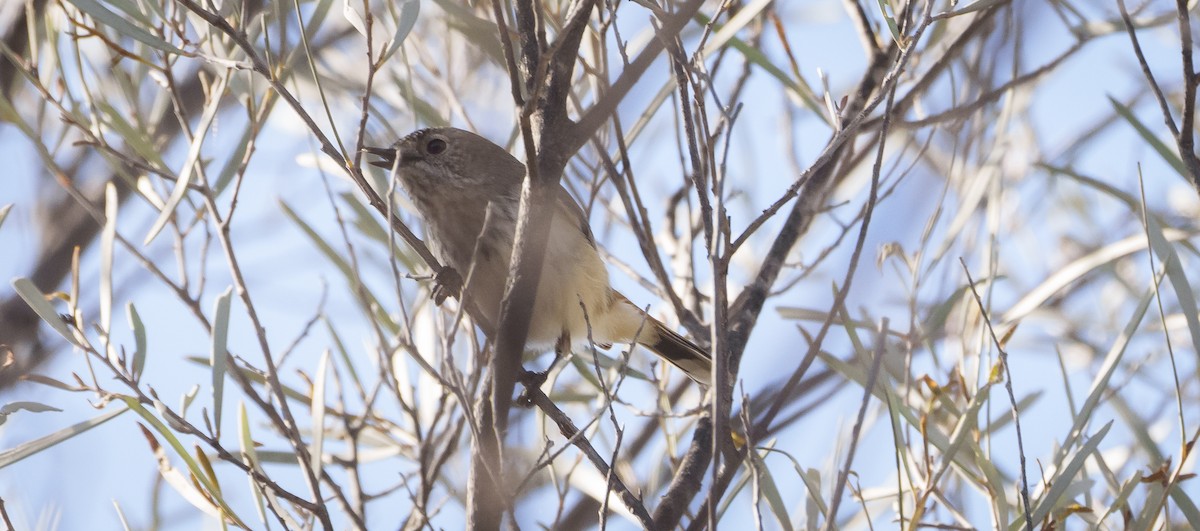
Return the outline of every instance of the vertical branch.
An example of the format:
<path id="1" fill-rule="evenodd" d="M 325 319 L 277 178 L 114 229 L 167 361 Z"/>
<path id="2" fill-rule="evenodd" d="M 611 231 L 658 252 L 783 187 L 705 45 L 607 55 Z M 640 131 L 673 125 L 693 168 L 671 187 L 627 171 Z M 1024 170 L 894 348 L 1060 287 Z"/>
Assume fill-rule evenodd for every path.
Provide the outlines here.
<path id="1" fill-rule="evenodd" d="M 466 528 L 474 531 L 499 529 L 503 508 L 500 486 L 494 481 L 499 478 L 500 448 L 495 430 L 489 428 L 494 425 L 492 404 L 489 398 L 494 392 L 489 392 L 492 386 L 490 380 L 486 382 L 475 404 L 464 404 L 464 407 L 474 407 L 477 422 L 480 427 L 472 438 L 471 466 L 469 470 L 466 515 Z"/>
<path id="2" fill-rule="evenodd" d="M 473 458 L 468 506 L 469 526 L 487 528 L 498 525 L 503 509 L 497 498 L 502 489 L 484 479 L 483 468 L 488 467 L 498 479 L 504 477 L 502 451 L 512 399 L 531 320 L 543 263 L 553 209 L 545 206 L 555 204 L 559 182 L 566 163 L 578 148 L 559 142 L 572 123 L 566 116 L 566 101 L 579 44 L 595 4 L 595 0 L 581 0 L 574 5 L 567 23 L 552 47 L 555 51 L 547 60 L 542 53 L 534 3 L 530 0 L 519 0 L 517 4 L 516 17 L 522 40 L 521 73 L 514 68 L 517 64 L 509 33 L 501 33 L 515 103 L 520 112 L 520 125 L 526 157 L 526 177 L 523 183 L 508 278 L 497 323 L 495 347 L 490 363 L 491 387 L 487 404 L 480 402 L 481 435 L 477 443 L 480 449 Z M 498 0 L 493 1 L 498 27 L 503 28 L 503 13 Z M 521 98 L 521 75 L 528 92 Z"/>
<path id="3" fill-rule="evenodd" d="M 908 41 L 908 48 L 902 51 L 894 44 L 888 51 L 877 54 L 866 71 L 855 95 L 842 113 L 844 126 L 840 128 L 826 151 L 807 171 L 808 178 L 803 180 L 803 190 L 771 246 L 755 281 L 741 293 L 730 311 L 728 350 L 732 367 L 738 365 L 752 330 L 765 303 L 768 291 L 783 268 L 783 261 L 801 235 L 805 233 L 831 191 L 838 174 L 833 170 L 847 149 L 849 135 L 856 134 L 866 114 L 890 94 L 924 31 L 931 22 L 932 1 L 925 5 L 922 19 Z M 844 305 L 865 241 L 865 235 L 876 198 L 871 195 L 848 270 L 829 315 L 799 366 L 780 392 L 779 397 L 789 397 L 813 361 L 832 323 L 833 314 Z M 754 427 L 752 437 L 757 439 L 779 413 L 784 403 L 776 400 Z M 719 493 L 728 487 L 736 468 L 726 465 L 710 488 Z M 898 112 L 891 96 L 884 112 L 885 119 Z M 701 511 L 708 511 L 710 503 L 706 501 Z M 688 529 L 699 529 L 698 522 L 694 522 Z M 876 95 L 878 88 L 889 92 Z M 879 178 L 877 167 L 872 181 Z"/>
<path id="4" fill-rule="evenodd" d="M 702 416 L 694 430 L 693 443 L 685 455 L 677 471 L 654 513 L 653 518 L 656 529 L 672 529 L 676 528 L 692 500 L 699 491 L 703 483 L 703 475 L 712 461 L 712 425 L 710 419 Z"/>
<path id="5" fill-rule="evenodd" d="M 514 324 L 521 316 L 510 315 L 509 304 L 513 276 L 510 270 L 510 282 L 506 290 L 500 318 L 496 325 L 496 341 L 487 372 L 490 376 L 473 406 L 478 425 L 473 433 L 467 497 L 467 528 L 474 530 L 498 529 L 503 511 L 503 503 L 500 496 L 502 490 L 495 480 L 502 477 L 500 448 L 507 422 L 507 415 L 520 361 L 520 352 L 528 330 L 529 314 L 524 315 L 524 325 Z M 511 96 L 517 109 L 527 108 L 522 87 L 528 85 L 522 82 L 501 0 L 493 0 L 492 6 L 510 80 Z M 523 253 L 515 252 L 513 257 L 514 261 Z M 514 327 L 522 328 L 518 335 Z"/>
<path id="6" fill-rule="evenodd" d="M 1181 115 L 1182 125 L 1177 127 L 1170 110 L 1170 106 L 1146 59 L 1136 33 L 1136 28 L 1123 0 L 1118 0 L 1117 4 L 1134 53 L 1143 74 L 1158 104 L 1164 123 L 1176 142 L 1180 157 L 1186 169 L 1194 189 L 1200 194 L 1200 162 L 1195 155 L 1195 139 L 1194 123 L 1196 92 L 1198 78 L 1193 66 L 1192 41 L 1189 16 L 1185 2 L 1177 2 L 1177 17 L 1179 21 L 1181 56 L 1183 75 L 1184 101 Z"/>
<path id="7" fill-rule="evenodd" d="M 1165 125 L 1174 137 L 1179 138 L 1180 134 L 1177 126 L 1171 114 L 1170 106 L 1145 57 L 1137 35 L 1135 26 L 1126 7 L 1124 0 L 1117 0 L 1117 4 L 1134 52 L 1142 72 L 1148 83 L 1159 105 Z"/>
<path id="8" fill-rule="evenodd" d="M 1193 42 L 1190 23 L 1189 7 L 1187 0 L 1176 0 L 1180 38 L 1180 49 L 1182 58 L 1184 98 L 1178 142 L 1181 157 L 1190 172 L 1193 184 L 1200 191 L 1200 161 L 1196 159 L 1194 141 L 1195 135 L 1194 124 L 1197 82 L 1197 73 L 1194 68 L 1192 48 Z"/>

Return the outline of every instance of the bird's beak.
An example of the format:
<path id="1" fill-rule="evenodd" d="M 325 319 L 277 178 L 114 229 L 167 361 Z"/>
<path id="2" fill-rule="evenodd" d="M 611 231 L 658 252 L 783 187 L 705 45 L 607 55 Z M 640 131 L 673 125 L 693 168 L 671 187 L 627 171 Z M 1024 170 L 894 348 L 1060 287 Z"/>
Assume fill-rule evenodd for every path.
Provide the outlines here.
<path id="1" fill-rule="evenodd" d="M 387 169 L 391 169 L 395 163 L 397 155 L 397 150 L 394 148 L 364 147 L 363 151 L 376 156 L 380 157 L 380 160 L 375 160 L 369 161 L 370 164 Z"/>

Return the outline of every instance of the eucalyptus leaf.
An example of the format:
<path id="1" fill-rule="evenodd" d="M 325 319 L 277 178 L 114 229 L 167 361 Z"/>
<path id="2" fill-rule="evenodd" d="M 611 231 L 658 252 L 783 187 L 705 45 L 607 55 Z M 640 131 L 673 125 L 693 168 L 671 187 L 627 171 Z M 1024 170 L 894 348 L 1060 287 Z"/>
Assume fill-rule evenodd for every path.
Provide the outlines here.
<path id="1" fill-rule="evenodd" d="M 390 56 L 396 52 L 406 39 L 414 27 L 418 18 L 420 11 L 420 0 L 406 0 L 401 3 L 396 29 L 391 40 L 390 45 L 384 54 L 385 58 Z"/>
<path id="2" fill-rule="evenodd" d="M 63 410 L 42 403 L 27 401 L 19 401 L 6 404 L 0 408 L 0 426 L 5 423 L 9 415 L 18 411 L 41 412 L 53 411 L 60 412 Z"/>
<path id="3" fill-rule="evenodd" d="M 21 277 L 13 280 L 11 284 L 17 293 L 43 321 L 48 324 L 65 339 L 77 347 L 83 347 L 79 339 L 77 339 L 75 333 L 71 331 L 61 317 L 47 300 L 45 295 L 27 278 Z"/>
<path id="4" fill-rule="evenodd" d="M 209 99 L 194 133 L 184 164 L 176 179 L 175 185 L 163 208 L 143 241 L 143 245 L 149 245 L 157 235 L 166 225 L 186 193 L 196 167 L 200 162 L 200 151 L 209 130 L 221 105 L 222 96 L 232 74 L 228 73 L 218 77 L 218 81 L 208 94 Z"/>
<path id="5" fill-rule="evenodd" d="M 1187 179 L 1188 173 L 1181 158 L 1175 148 L 1169 146 L 1155 135 L 1148 127 L 1141 122 L 1129 107 L 1109 96 L 1110 103 L 1121 117 L 1125 119 L 1148 144 L 1181 176 Z"/>
<path id="6" fill-rule="evenodd" d="M 95 0 L 67 0 L 95 20 L 115 29 L 119 34 L 127 36 L 158 50 L 169 53 L 189 56 L 189 54 L 144 29 L 133 24 Z"/>
<path id="7" fill-rule="evenodd" d="M 99 298 L 100 328 L 104 335 L 104 346 L 110 362 L 115 366 L 120 366 L 120 361 L 117 356 L 116 348 L 110 342 L 112 319 L 113 289 L 113 264 L 114 244 L 116 236 L 117 213 L 120 202 L 114 182 L 105 182 L 105 219 L 101 235 L 101 258 L 99 284 L 100 291 Z"/>
<path id="8" fill-rule="evenodd" d="M 213 398 L 213 417 L 214 429 L 219 436 L 222 416 L 224 380 L 226 369 L 226 360 L 228 356 L 227 345 L 231 296 L 233 287 L 229 286 L 226 290 L 219 295 L 214 303 L 214 313 L 210 354 L 212 394 Z"/>
<path id="9" fill-rule="evenodd" d="M 13 448 L 0 451 L 0 469 L 24 459 L 41 451 L 54 446 L 77 435 L 85 432 L 108 421 L 125 412 L 127 408 L 119 408 L 60 430 L 46 436 L 19 445 Z"/>
<path id="10" fill-rule="evenodd" d="M 135 349 L 132 366 L 132 373 L 134 381 L 138 381 L 144 369 L 147 351 L 147 340 L 146 331 L 140 317 L 137 312 L 132 302 L 128 302 L 126 307 L 129 324 L 134 336 L 135 344 Z"/>
<path id="11" fill-rule="evenodd" d="M 325 389 L 329 371 L 330 351 L 326 350 L 320 358 L 311 394 L 312 436 L 310 463 L 312 470 L 317 471 L 322 469 L 323 447 L 325 432 L 324 428 L 326 411 L 325 402 Z"/>

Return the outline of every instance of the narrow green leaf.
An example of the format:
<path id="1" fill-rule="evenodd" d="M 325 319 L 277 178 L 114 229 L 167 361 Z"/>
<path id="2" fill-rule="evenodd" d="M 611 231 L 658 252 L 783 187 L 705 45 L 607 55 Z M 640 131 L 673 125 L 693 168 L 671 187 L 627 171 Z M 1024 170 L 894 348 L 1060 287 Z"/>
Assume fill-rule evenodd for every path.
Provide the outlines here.
<path id="1" fill-rule="evenodd" d="M 173 466 L 163 446 L 149 429 L 144 425 L 140 423 L 138 425 L 152 452 L 156 459 L 158 466 L 158 470 L 165 483 L 173 489 L 190 504 L 204 513 L 218 520 L 223 520 L 220 508 L 213 502 L 211 497 L 205 495 L 200 489 L 198 479 L 202 479 L 207 484 L 211 479 L 207 477 L 198 478 L 193 471 L 192 481 L 177 468 Z"/>
<path id="2" fill-rule="evenodd" d="M 1189 525 L 1187 527 L 1193 529 L 1200 529 L 1200 508 L 1198 508 L 1193 498 L 1189 496 L 1189 492 L 1183 488 L 1178 484 L 1173 484 L 1170 493 L 1171 499 L 1175 502 L 1176 506 L 1185 517 Z"/>
<path id="3" fill-rule="evenodd" d="M 339 270 L 345 278 L 350 279 L 354 278 L 354 273 L 349 263 L 343 256 L 343 254 L 338 252 L 306 222 L 285 202 L 281 202 L 280 204 L 284 214 L 300 228 L 318 248 Z"/>
<path id="4" fill-rule="evenodd" d="M 336 266 L 343 275 L 348 285 L 353 286 L 360 286 L 360 280 L 351 266 L 344 257 L 344 253 L 340 253 L 307 223 L 286 203 L 281 202 L 281 206 L 285 215 L 297 225 L 329 260 Z M 386 306 L 381 304 L 373 292 L 364 285 L 361 291 L 366 299 L 363 309 L 370 311 L 374 309 L 377 322 L 392 332 L 398 331 L 399 327 L 389 315 L 381 309 Z"/>
<path id="5" fill-rule="evenodd" d="M 928 335 L 934 337 L 942 337 L 947 320 L 951 312 L 957 305 L 967 291 L 968 286 L 964 285 L 958 288 L 945 300 L 934 306 L 926 317 L 922 325 L 922 329 Z"/>
<path id="6" fill-rule="evenodd" d="M 194 458 L 187 452 L 183 445 L 171 430 L 148 410 L 143 407 L 134 397 L 123 396 L 119 398 L 128 406 L 138 414 L 148 423 L 169 443 L 176 455 L 183 459 L 192 477 L 198 485 L 207 491 L 208 497 L 218 505 L 226 517 L 230 518 L 243 527 L 246 527 L 219 494 L 219 489 L 210 482 L 208 478 Z"/>
<path id="7" fill-rule="evenodd" d="M 78 347 L 83 348 L 83 346 L 52 306 L 46 299 L 45 295 L 27 278 L 22 277 L 12 280 L 11 284 L 17 293 L 31 308 L 38 316 L 69 342 Z"/>
<path id="8" fill-rule="evenodd" d="M 873 394 L 884 403 L 890 400 L 893 410 L 911 426 L 925 426 L 921 419 L 922 414 L 905 405 L 905 401 L 892 393 L 892 390 L 881 384 L 875 386 L 872 390 Z M 822 350 L 818 351 L 818 355 L 829 368 L 855 382 L 860 386 L 865 386 L 867 379 L 866 371 L 856 365 L 847 364 L 842 360 Z M 950 441 L 949 436 L 936 426 L 928 425 L 925 434 L 927 441 L 940 451 L 944 451 L 949 447 Z M 955 465 L 959 464 L 956 460 Z"/>
<path id="9" fill-rule="evenodd" d="M 432 103 L 421 95 L 418 91 L 413 90 L 411 84 L 411 80 L 406 79 L 400 86 L 401 95 L 414 114 L 423 122 L 436 127 L 442 127 L 450 125 L 450 121 L 446 115 L 446 110 Z M 372 172 L 375 174 L 380 172 Z"/>
<path id="10" fill-rule="evenodd" d="M 1149 245 L 1165 266 L 1167 275 L 1176 294 L 1191 335 L 1194 349 L 1200 352 L 1200 319 L 1194 294 L 1175 248 L 1170 242 L 1185 241 L 1192 237 L 1193 233 L 1170 228 L 1163 228 L 1164 220 L 1149 212 L 1145 217 L 1149 224 L 1146 228 L 1149 236 Z M 1079 182 L 1103 192 L 1125 204 L 1131 211 L 1141 217 L 1143 205 L 1140 198 L 1098 180 L 1074 172 L 1046 166 L 1049 170 L 1066 175 Z M 1129 244 L 1122 249 L 1131 249 L 1129 253 L 1146 248 L 1146 238 L 1137 235 L 1131 237 L 1089 255 L 1094 256 L 1103 251 L 1119 244 Z M 1108 253 L 1114 256 L 1123 256 L 1123 254 Z"/>
<path id="11" fill-rule="evenodd" d="M 1036 507 L 1031 514 L 1033 522 L 1042 522 L 1045 518 L 1056 505 L 1058 501 L 1076 480 L 1076 476 L 1111 428 L 1115 421 L 1109 421 L 1094 435 L 1084 442 L 1069 462 L 1057 472 L 1049 487 L 1036 503 Z M 1007 528 L 1011 531 L 1015 531 L 1025 525 L 1024 517 L 1015 518 Z"/>
<path id="12" fill-rule="evenodd" d="M 732 485 L 728 490 L 728 494 L 722 498 L 721 502 L 718 506 L 716 511 L 717 515 L 716 521 L 719 523 L 735 499 L 739 498 L 739 496 L 750 483 L 752 476 L 748 471 L 742 471 L 738 477 L 737 482 Z"/>
<path id="13" fill-rule="evenodd" d="M 125 113 L 116 109 L 108 102 L 101 99 L 96 99 L 96 106 L 103 118 L 103 123 L 106 128 L 111 128 L 121 140 L 154 167 L 165 170 L 166 165 L 161 156 L 161 149 L 150 136 L 146 128 L 133 125 L 128 121 Z"/>
<path id="14" fill-rule="evenodd" d="M 1108 508 L 1099 517 L 1097 521 L 1102 522 L 1109 518 L 1110 515 L 1119 514 L 1121 510 L 1127 503 L 1131 495 L 1140 487 L 1143 476 L 1140 471 L 1133 471 L 1132 476 L 1125 479 L 1120 488 L 1110 502 L 1106 502 Z M 1115 486 L 1115 476 L 1113 483 Z"/>
<path id="15" fill-rule="evenodd" d="M 1133 336 L 1145 315 L 1153 298 L 1153 289 L 1149 288 L 1142 296 L 1125 327 L 1114 341 L 1105 357 L 1101 367 L 1094 379 L 1088 395 L 1081 405 L 1080 410 L 1069 432 L 1062 442 L 1052 461 L 1055 463 L 1062 462 L 1066 455 L 1082 435 L 1084 429 L 1092 419 L 1095 411 L 1104 396 L 1111 392 L 1109 382 L 1120 363 Z"/>
<path id="16" fill-rule="evenodd" d="M 139 23 L 145 26 L 153 26 L 151 18 L 141 11 L 137 5 L 127 0 L 105 0 L 108 4 L 121 11 Z M 146 2 L 147 7 L 154 9 L 157 15 L 162 16 L 161 12 L 156 9 L 157 5 L 153 2 Z"/>
<path id="17" fill-rule="evenodd" d="M 2 227 L 4 222 L 12 208 L 13 204 L 10 203 L 0 208 L 0 227 Z"/>
<path id="18" fill-rule="evenodd" d="M 1006 2 L 1006 0 L 980 0 L 965 7 L 950 12 L 946 12 L 935 15 L 935 18 L 942 19 L 952 18 L 958 16 L 982 10 L 997 5 L 999 5 Z"/>
<path id="19" fill-rule="evenodd" d="M 885 0 L 877 0 L 880 13 L 886 22 L 890 33 L 893 39 L 900 47 L 902 49 L 906 48 L 906 41 L 900 34 L 898 27 L 894 18 L 889 12 L 888 6 Z"/>
<path id="20" fill-rule="evenodd" d="M 132 374 L 135 381 L 138 381 L 143 371 L 147 352 L 147 340 L 145 328 L 132 302 L 127 303 L 126 307 L 129 324 L 134 336 L 135 342 L 135 349 L 132 366 Z"/>
<path id="21" fill-rule="evenodd" d="M 339 195 L 345 205 L 349 206 L 354 214 L 352 224 L 365 236 L 381 244 L 386 244 L 388 240 L 388 232 L 377 218 L 377 214 L 372 210 L 368 209 L 356 196 L 354 192 L 345 192 Z M 405 258 L 401 253 L 400 258 L 405 265 L 409 265 Z"/>
<path id="22" fill-rule="evenodd" d="M 22 376 L 22 380 L 69 392 L 87 391 L 90 389 L 77 385 L 69 385 L 61 381 L 39 374 L 27 374 Z"/>
<path id="23" fill-rule="evenodd" d="M 999 521 L 1010 521 L 1012 509 L 1009 499 L 1010 491 L 1010 485 L 1007 480 L 987 454 L 983 452 L 976 452 L 975 457 L 975 463 L 978 467 L 984 480 L 981 485 L 989 491 L 990 502 L 993 507 L 993 512 L 998 515 Z"/>
<path id="24" fill-rule="evenodd" d="M 62 410 L 42 403 L 27 401 L 19 401 L 6 404 L 0 408 L 0 426 L 6 422 L 8 415 L 22 410 L 32 412 L 44 412 L 48 411 L 61 412 Z"/>
<path id="25" fill-rule="evenodd" d="M 603 370 L 612 369 L 623 365 L 622 361 L 596 351 L 596 355 L 592 356 L 590 352 L 578 352 L 570 357 L 570 361 L 584 379 L 598 390 L 603 389 L 596 377 L 596 364 Z M 636 380 L 649 381 L 649 377 L 644 373 L 626 365 L 622 370 L 625 376 Z"/>
<path id="26" fill-rule="evenodd" d="M 1160 260 L 1176 296 L 1179 305 L 1188 327 L 1192 340 L 1194 352 L 1200 352 L 1200 318 L 1194 293 L 1191 287 L 1181 260 L 1176 251 L 1174 246 L 1169 243 L 1159 222 L 1152 216 L 1146 216 L 1148 224 L 1147 230 L 1151 247 Z"/>
<path id="27" fill-rule="evenodd" d="M 199 446 L 194 447 L 194 455 L 201 468 L 215 487 L 219 496 L 222 493 L 218 478 L 207 455 L 203 452 Z"/>
<path id="28" fill-rule="evenodd" d="M 260 470 L 257 458 L 255 444 L 252 438 L 249 421 L 244 402 L 239 401 L 237 411 L 239 434 L 239 445 L 243 460 L 252 470 Z M 253 495 L 255 509 L 260 522 L 264 529 L 268 526 L 266 509 L 262 490 L 259 484 L 251 474 L 246 474 L 250 489 Z"/>
<path id="29" fill-rule="evenodd" d="M 1109 265 L 1132 254 L 1146 249 L 1147 243 L 1145 235 L 1137 234 L 1107 245 L 1060 267 L 1037 286 L 1028 292 L 1004 313 L 999 322 L 1009 324 L 1026 316 L 1040 307 L 1062 290 L 1082 279 L 1091 272 Z M 1169 230 L 1164 233 L 1168 241 L 1180 241 L 1196 236 L 1192 232 Z"/>
<path id="30" fill-rule="evenodd" d="M 1140 494 L 1144 500 L 1145 506 L 1140 510 L 1133 512 L 1133 518 L 1127 522 L 1125 529 L 1142 530 L 1167 529 L 1168 527 L 1159 523 L 1160 511 L 1146 510 L 1150 507 L 1160 507 L 1166 494 L 1163 483 L 1159 480 L 1143 483 Z"/>
<path id="31" fill-rule="evenodd" d="M 282 518 L 286 529 L 300 529 L 305 528 L 292 517 L 286 506 L 279 501 L 271 490 L 262 490 L 258 482 L 252 476 L 247 475 L 252 490 L 255 494 L 256 508 L 260 521 L 264 523 L 263 529 L 269 527 L 266 525 L 268 514 L 263 504 L 264 500 L 272 507 L 274 514 Z M 261 460 L 250 430 L 250 424 L 244 402 L 239 402 L 238 417 L 240 447 L 245 460 L 257 472 L 262 473 Z M 294 455 L 291 464 L 295 464 Z"/>
<path id="32" fill-rule="evenodd" d="M 105 184 L 105 219 L 101 235 L 101 258 L 99 284 L 100 289 L 99 300 L 100 328 L 104 335 L 103 342 L 109 361 L 115 366 L 120 366 L 120 361 L 117 355 L 117 350 L 110 342 L 112 319 L 113 285 L 113 256 L 119 200 L 114 183 L 110 181 Z"/>
<path id="33" fill-rule="evenodd" d="M 214 87 L 209 92 L 209 99 L 197 126 L 183 166 L 176 179 L 175 185 L 170 196 L 143 242 L 144 245 L 149 245 L 157 235 L 166 225 L 186 193 L 196 166 L 199 162 L 201 147 L 221 105 L 222 96 L 232 74 L 228 72 L 219 77 Z"/>
<path id="34" fill-rule="evenodd" d="M 246 124 L 243 131 L 236 148 L 226 157 L 226 163 L 217 177 L 215 182 L 212 187 L 216 195 L 220 195 L 228 185 L 241 167 L 247 150 L 252 139 L 257 131 L 257 127 L 253 124 Z"/>
<path id="35" fill-rule="evenodd" d="M 259 469 L 259 461 L 257 455 L 257 447 L 252 437 L 250 424 L 244 402 L 239 401 L 238 408 L 239 441 L 240 449 L 248 464 L 255 469 Z"/>
<path id="36" fill-rule="evenodd" d="M 984 426 L 980 431 L 987 433 L 995 433 L 1014 422 L 1011 415 L 1000 415 L 989 423 Z M 1032 407 L 1044 394 L 1044 390 L 1038 390 L 1028 394 L 1018 400 L 1017 405 L 1017 411 L 1033 411 Z"/>
<path id="37" fill-rule="evenodd" d="M 972 437 L 977 434 L 978 420 L 980 410 L 988 401 L 991 384 L 989 383 L 978 389 L 968 405 L 967 409 L 958 419 L 955 427 L 951 433 L 949 445 L 943 451 L 945 457 L 953 463 L 969 468 L 972 461 L 971 456 L 960 455 L 959 450 L 966 446 L 973 449 L 977 448 Z"/>
<path id="38" fill-rule="evenodd" d="M 1182 160 L 1174 148 L 1170 147 L 1161 140 L 1147 127 L 1139 120 L 1130 108 L 1121 103 L 1111 96 L 1108 96 L 1110 101 L 1117 113 L 1129 123 L 1137 132 L 1178 174 L 1186 179 L 1188 174 Z"/>
<path id="39" fill-rule="evenodd" d="M 819 472 L 811 468 L 807 474 L 797 459 L 788 452 L 775 448 L 773 443 L 765 447 L 758 447 L 760 451 L 776 453 L 785 457 L 790 460 L 797 474 L 805 485 L 807 492 L 807 497 L 811 505 L 810 510 L 816 511 L 809 514 L 809 523 L 816 522 L 818 513 L 822 517 L 827 514 L 828 510 L 820 493 L 820 480 Z"/>
<path id="40" fill-rule="evenodd" d="M 316 32 L 324 27 L 324 20 L 328 15 L 333 5 L 333 0 L 320 0 L 312 11 L 312 14 L 305 25 L 305 32 L 308 38 L 312 39 Z M 294 48 L 294 54 L 299 52 L 303 47 L 298 46 Z"/>
<path id="41" fill-rule="evenodd" d="M 267 383 L 261 373 L 242 369 L 235 365 L 229 366 L 228 364 L 226 370 L 231 369 L 239 373 L 242 377 L 261 385 Z M 309 395 L 286 385 L 282 385 L 284 395 L 290 399 L 303 403 L 309 402 Z M 211 363 L 208 358 L 197 356 L 188 356 L 184 359 L 203 366 L 211 367 Z"/>
<path id="42" fill-rule="evenodd" d="M 351 362 L 350 356 L 340 335 L 326 316 L 322 316 L 321 319 L 326 326 L 326 330 L 329 335 L 338 354 L 342 361 L 342 365 L 346 370 L 350 378 L 357 386 L 365 388 Z M 405 386 L 402 382 L 401 387 Z"/>
<path id="43" fill-rule="evenodd" d="M 199 384 L 193 384 L 186 392 L 181 395 L 181 403 L 179 413 L 179 417 L 185 417 L 190 406 L 199 392 L 200 388 Z M 175 422 L 167 413 L 165 404 L 160 401 L 156 401 L 155 405 L 161 415 L 170 422 Z M 172 427 L 181 430 L 186 429 L 172 424 Z"/>
<path id="44" fill-rule="evenodd" d="M 1135 444 L 1131 445 L 1131 449 L 1136 448 L 1145 452 L 1144 459 L 1150 463 L 1161 463 L 1168 459 L 1163 453 L 1159 438 L 1152 431 L 1151 420 L 1144 417 L 1139 412 L 1135 410 L 1136 406 L 1127 399 L 1127 395 L 1120 393 L 1113 393 L 1105 398 L 1108 407 L 1112 408 L 1123 421 L 1125 429 L 1130 435 Z M 1166 495 L 1160 491 L 1159 495 Z"/>
<path id="45" fill-rule="evenodd" d="M 780 306 L 775 309 L 783 319 L 823 323 L 828 315 L 827 310 L 800 307 Z M 845 317 L 842 320 L 843 325 L 848 325 L 857 330 L 867 330 L 873 334 L 879 324 L 868 320 Z M 907 339 L 908 335 L 904 331 L 894 330 L 889 330 L 888 335 L 897 339 Z"/>
<path id="46" fill-rule="evenodd" d="M 61 409 L 48 405 L 36 402 L 28 401 L 19 401 L 6 404 L 0 408 L 0 416 L 7 415 L 22 410 L 33 412 L 43 412 L 50 411 L 61 412 Z"/>
<path id="47" fill-rule="evenodd" d="M 801 479 L 805 484 L 808 495 L 806 498 L 806 515 L 809 525 L 809 529 L 817 530 L 817 524 L 823 520 L 829 520 L 828 508 L 824 500 L 821 488 L 821 480 L 820 471 L 815 468 L 809 468 L 800 475 Z"/>
<path id="48" fill-rule="evenodd" d="M 144 29 L 131 23 L 95 0 L 67 0 L 72 4 L 96 20 L 114 29 L 120 34 L 134 39 L 160 51 L 187 56 L 192 55 L 174 46 Z"/>
<path id="49" fill-rule="evenodd" d="M 227 345 L 231 294 L 234 287 L 230 286 L 219 295 L 214 303 L 214 313 L 210 354 L 210 363 L 212 370 L 213 417 L 214 428 L 219 439 L 223 405 L 223 391 L 226 368 L 226 359 L 228 355 Z"/>
<path id="50" fill-rule="evenodd" d="M 325 403 L 325 388 L 329 370 L 330 352 L 327 348 L 320 359 L 314 381 L 311 398 L 312 424 L 313 435 L 310 458 L 312 470 L 317 471 L 322 469 L 323 446 L 325 431 L 324 426 L 326 410 Z"/>
<path id="51" fill-rule="evenodd" d="M 392 39 L 389 47 L 385 53 L 384 57 L 390 56 L 396 52 L 406 39 L 415 25 L 419 15 L 421 2 L 418 0 L 404 0 L 400 7 L 400 11 L 397 22 L 397 27 Z"/>
<path id="52" fill-rule="evenodd" d="M 358 11 L 356 5 L 362 5 L 354 0 L 343 0 L 343 8 L 342 12 L 343 16 L 357 32 L 364 37 L 368 36 L 363 16 Z"/>
<path id="53" fill-rule="evenodd" d="M 127 408 L 119 408 L 60 430 L 35 440 L 24 443 L 10 449 L 0 451 L 0 469 L 22 460 L 45 449 L 52 447 L 74 436 L 85 432 L 125 412 Z"/>
<path id="54" fill-rule="evenodd" d="M 495 31 L 496 25 L 490 18 L 486 19 L 478 16 L 464 3 L 457 0 L 434 0 L 440 9 L 446 13 L 448 26 L 459 32 L 471 42 L 477 50 L 484 52 L 496 65 L 505 65 L 501 49 L 503 49 Z"/>
<path id="55" fill-rule="evenodd" d="M 781 529 L 788 531 L 793 529 L 787 510 L 787 506 L 772 475 L 769 467 L 764 463 L 763 456 L 756 452 L 749 452 L 747 456 L 751 459 L 752 465 L 757 468 L 759 488 L 770 509 Z"/>

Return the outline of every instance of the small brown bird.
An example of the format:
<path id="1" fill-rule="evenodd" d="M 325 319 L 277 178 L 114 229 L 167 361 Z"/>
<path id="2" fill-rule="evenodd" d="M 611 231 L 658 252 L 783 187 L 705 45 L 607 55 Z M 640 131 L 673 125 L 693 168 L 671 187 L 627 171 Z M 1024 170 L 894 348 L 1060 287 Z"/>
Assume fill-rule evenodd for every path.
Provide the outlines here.
<path id="1" fill-rule="evenodd" d="M 371 164 L 396 170 L 400 182 L 425 222 L 427 238 L 434 253 L 466 279 L 465 298 L 473 302 L 488 322 L 497 323 L 510 262 L 525 168 L 523 164 L 499 146 L 471 132 L 453 128 L 418 129 L 387 148 L 366 148 L 382 159 Z M 546 206 L 555 209 L 528 335 L 527 348 L 548 348 L 564 337 L 575 343 L 586 341 L 588 332 L 580 300 L 586 309 L 594 343 L 604 345 L 635 340 L 676 366 L 698 383 L 709 385 L 712 364 L 710 354 L 648 315 L 611 287 L 606 267 L 599 255 L 585 213 L 564 188 L 559 187 L 556 204 Z"/>

